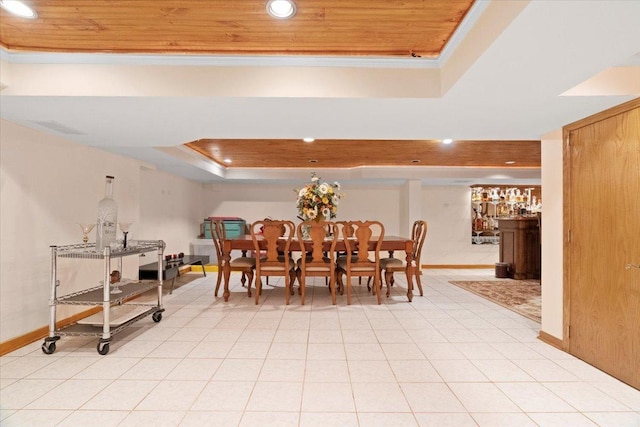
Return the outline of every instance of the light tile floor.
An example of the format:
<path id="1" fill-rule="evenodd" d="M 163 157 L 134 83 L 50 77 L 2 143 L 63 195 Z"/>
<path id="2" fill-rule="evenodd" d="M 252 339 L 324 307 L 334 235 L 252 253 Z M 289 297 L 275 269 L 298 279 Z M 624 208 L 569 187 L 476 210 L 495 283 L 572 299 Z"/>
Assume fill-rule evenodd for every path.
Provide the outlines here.
<path id="1" fill-rule="evenodd" d="M 265 287 L 258 307 L 239 285 L 239 275 L 232 275 L 232 294 L 228 303 L 213 297 L 215 274 L 192 281 L 166 296 L 164 319 L 156 324 L 148 317 L 115 336 L 108 356 L 97 355 L 95 338 L 62 337 L 53 355 L 42 354 L 39 341 L 0 358 L 0 425 L 8 426 L 334 426 L 640 426 L 640 391 L 626 385 L 583 362 L 538 340 L 539 324 L 452 285 L 447 280 L 493 279 L 492 270 L 425 270 L 425 297 L 415 296 L 412 303 L 406 302 L 406 282 L 398 274 L 392 295 L 379 307 L 364 286 L 354 285 L 354 304 L 346 307 L 345 296 L 338 297 L 338 306 L 332 306 L 323 278 L 310 282 L 305 306 L 300 306 L 298 295 L 285 307 L 282 286 Z"/>

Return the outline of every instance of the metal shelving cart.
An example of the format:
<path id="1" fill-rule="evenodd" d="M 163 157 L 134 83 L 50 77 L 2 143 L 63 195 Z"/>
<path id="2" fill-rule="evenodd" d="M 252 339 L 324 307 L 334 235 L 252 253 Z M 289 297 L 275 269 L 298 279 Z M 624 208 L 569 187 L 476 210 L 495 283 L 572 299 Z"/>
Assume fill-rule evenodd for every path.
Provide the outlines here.
<path id="1" fill-rule="evenodd" d="M 51 246 L 51 290 L 49 304 L 50 313 L 49 324 L 49 332 L 41 347 L 44 354 L 52 354 L 56 349 L 56 342 L 63 336 L 85 336 L 100 337 L 97 347 L 98 354 L 105 355 L 109 352 L 109 346 L 113 336 L 130 325 L 150 315 L 155 322 L 160 322 L 164 310 L 162 302 L 162 269 L 165 244 L 162 240 L 154 241 L 141 240 L 134 246 L 112 250 L 107 246 L 103 252 L 96 251 L 94 244 L 79 244 L 63 246 Z M 56 295 L 59 284 L 57 276 L 59 259 L 102 259 L 104 267 L 104 279 L 100 285 L 62 296 Z M 112 260 L 129 256 L 143 254 L 157 250 L 159 272 L 157 280 L 129 280 L 117 283 L 118 293 L 113 292 L 110 280 Z M 56 310 L 58 305 L 75 305 L 102 306 L 102 312 L 90 316 L 98 321 L 80 321 L 56 330 Z M 157 304 L 138 302 L 133 298 L 157 287 Z M 111 320 L 113 314 L 118 314 L 116 322 Z"/>

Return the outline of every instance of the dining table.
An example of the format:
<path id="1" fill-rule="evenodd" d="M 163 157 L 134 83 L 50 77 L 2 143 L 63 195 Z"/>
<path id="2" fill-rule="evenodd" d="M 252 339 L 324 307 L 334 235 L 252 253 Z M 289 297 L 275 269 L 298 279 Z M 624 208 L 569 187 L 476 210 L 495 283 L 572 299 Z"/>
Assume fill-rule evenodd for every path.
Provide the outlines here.
<path id="1" fill-rule="evenodd" d="M 381 251 L 387 251 L 392 258 L 394 251 L 404 251 L 406 254 L 407 297 L 410 303 L 413 297 L 413 245 L 413 239 L 397 236 L 387 236 L 385 235 L 382 242 Z M 234 250 L 243 252 L 255 250 L 254 244 L 251 235 L 246 234 L 233 238 L 229 238 L 225 240 L 222 248 L 224 263 L 223 262 L 224 289 L 223 296 L 225 302 L 230 298 L 229 284 L 230 275 L 231 271 L 230 266 L 231 255 Z M 293 238 L 289 249 L 293 252 L 297 252 L 301 251 L 301 242 L 298 238 Z M 339 238 L 337 242 L 335 250 L 338 252 L 346 252 L 346 246 L 343 238 Z M 262 245 L 263 240 L 260 235 L 256 237 L 261 250 L 266 249 Z M 373 241 L 369 250 L 373 250 Z M 327 247 L 331 244 L 327 241 Z"/>

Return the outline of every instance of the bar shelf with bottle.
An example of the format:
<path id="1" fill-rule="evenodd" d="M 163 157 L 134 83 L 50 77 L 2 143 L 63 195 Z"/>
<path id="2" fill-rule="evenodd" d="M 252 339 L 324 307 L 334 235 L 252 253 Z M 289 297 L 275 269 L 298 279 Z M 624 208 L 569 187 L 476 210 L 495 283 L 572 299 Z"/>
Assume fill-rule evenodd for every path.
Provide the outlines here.
<path id="1" fill-rule="evenodd" d="M 123 257 L 152 252 L 156 252 L 159 271 L 162 271 L 163 255 L 165 245 L 163 241 L 138 241 L 124 248 L 117 243 L 104 248 L 102 252 L 97 251 L 94 244 L 81 244 L 61 246 L 51 246 L 51 284 L 49 306 L 50 311 L 49 324 L 49 333 L 42 345 L 42 351 L 46 354 L 52 354 L 56 348 L 56 342 L 63 336 L 82 336 L 101 337 L 96 347 L 99 354 L 104 355 L 108 353 L 112 336 L 150 314 L 155 322 L 160 322 L 164 310 L 162 302 L 162 275 L 159 273 L 157 280 L 118 279 L 115 283 L 112 279 L 112 259 L 121 263 Z M 101 283 L 86 288 L 82 290 L 58 296 L 58 288 L 60 284 L 58 277 L 58 263 L 62 260 L 93 260 L 103 260 L 103 279 Z M 64 327 L 57 328 L 56 319 L 58 305 L 102 306 L 102 311 Z M 155 288 L 157 289 L 157 302 L 138 302 L 133 298 Z"/>
<path id="2" fill-rule="evenodd" d="M 500 241 L 499 220 L 507 218 L 531 216 L 536 216 L 542 209 L 540 186 L 508 186 L 474 185 L 471 189 L 472 245 L 489 244 L 498 245 Z"/>

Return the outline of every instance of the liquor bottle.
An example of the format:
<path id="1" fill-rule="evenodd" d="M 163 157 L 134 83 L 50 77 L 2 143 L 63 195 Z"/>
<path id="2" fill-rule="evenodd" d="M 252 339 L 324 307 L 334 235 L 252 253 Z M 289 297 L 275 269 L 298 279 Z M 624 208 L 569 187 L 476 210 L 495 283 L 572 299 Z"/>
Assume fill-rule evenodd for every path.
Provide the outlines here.
<path id="1" fill-rule="evenodd" d="M 96 250 L 101 252 L 112 243 L 116 241 L 117 209 L 117 205 L 113 197 L 113 176 L 106 176 L 105 189 L 105 197 L 98 203 L 98 212 L 96 234 Z"/>
<path id="2" fill-rule="evenodd" d="M 474 230 L 478 230 L 478 231 L 483 229 L 483 219 L 481 214 L 480 211 L 476 211 L 476 216 L 474 220 Z"/>

